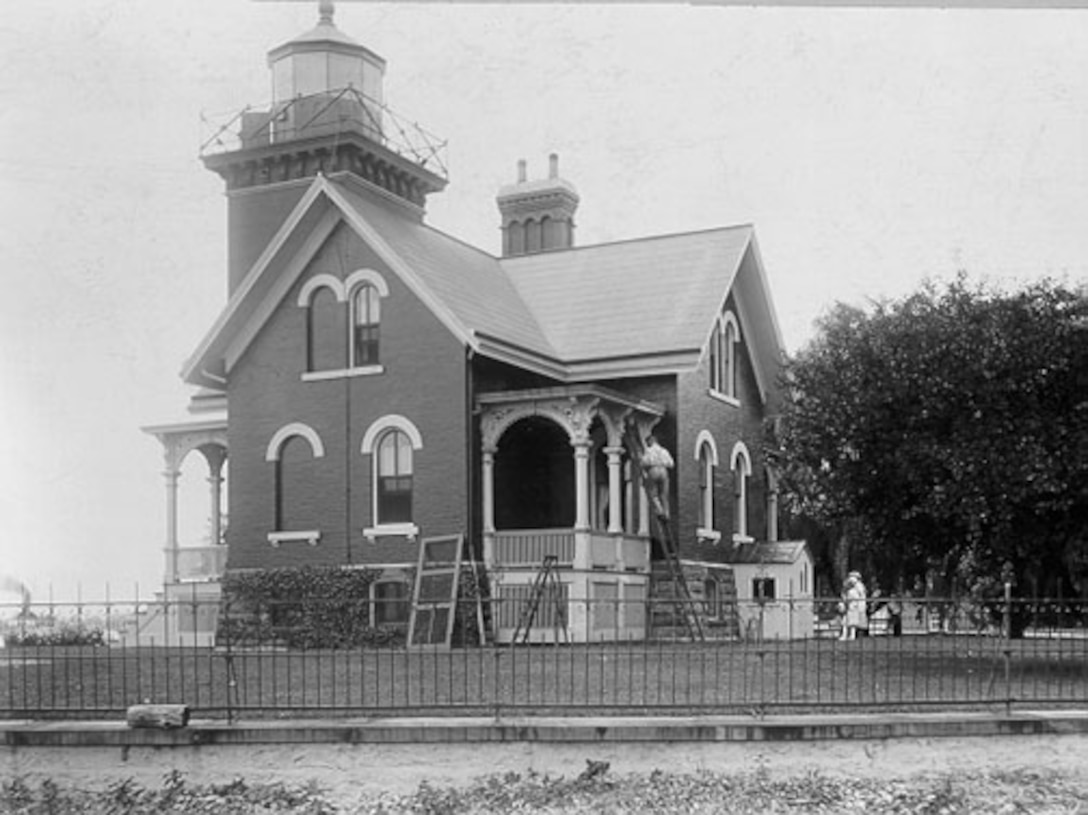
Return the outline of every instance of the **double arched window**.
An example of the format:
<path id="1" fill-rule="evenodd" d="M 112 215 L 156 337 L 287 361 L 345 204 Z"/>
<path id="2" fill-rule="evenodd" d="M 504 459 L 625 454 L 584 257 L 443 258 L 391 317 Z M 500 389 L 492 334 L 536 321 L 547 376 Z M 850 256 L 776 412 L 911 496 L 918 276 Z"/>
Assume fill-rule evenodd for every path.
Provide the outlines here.
<path id="1" fill-rule="evenodd" d="M 363 269 L 354 272 L 342 281 L 331 274 L 323 273 L 313 275 L 303 284 L 299 292 L 298 305 L 306 310 L 306 369 L 303 379 L 322 379 L 381 372 L 381 334 L 382 300 L 389 296 L 389 289 L 383 277 L 375 270 Z"/>
<path id="2" fill-rule="evenodd" d="M 735 401 L 738 397 L 737 390 L 737 360 L 736 347 L 740 337 L 739 327 L 732 311 L 727 311 L 719 317 L 711 336 L 710 345 L 709 385 L 711 392 Z"/>

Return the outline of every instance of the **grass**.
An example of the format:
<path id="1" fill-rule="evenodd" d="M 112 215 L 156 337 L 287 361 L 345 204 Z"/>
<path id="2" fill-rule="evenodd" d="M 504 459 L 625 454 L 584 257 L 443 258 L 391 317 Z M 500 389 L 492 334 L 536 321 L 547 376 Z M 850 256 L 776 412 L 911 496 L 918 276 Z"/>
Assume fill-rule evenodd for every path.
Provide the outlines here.
<path id="1" fill-rule="evenodd" d="M 0 718 L 113 716 L 140 701 L 188 703 L 195 717 L 256 716 L 356 713 L 605 713 L 799 711 L 857 708 L 913 709 L 946 705 L 1063 704 L 1088 702 L 1088 641 L 1037 638 L 1011 641 L 967 634 L 868 638 L 847 643 L 830 640 L 774 641 L 759 643 L 650 643 L 482 648 L 432 652 L 379 649 L 333 651 L 257 650 L 232 653 L 194 648 L 23 647 L 0 650 Z"/>

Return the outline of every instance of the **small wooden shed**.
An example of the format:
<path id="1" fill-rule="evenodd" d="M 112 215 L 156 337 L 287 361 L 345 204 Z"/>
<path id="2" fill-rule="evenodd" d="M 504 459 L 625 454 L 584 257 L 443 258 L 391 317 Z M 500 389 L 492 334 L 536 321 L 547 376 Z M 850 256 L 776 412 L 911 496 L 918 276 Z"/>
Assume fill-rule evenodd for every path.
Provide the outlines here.
<path id="1" fill-rule="evenodd" d="M 812 637 L 814 630 L 814 585 L 813 558 L 805 541 L 754 542 L 737 543 L 729 560 L 735 576 L 741 635 L 746 639 L 799 639 Z"/>

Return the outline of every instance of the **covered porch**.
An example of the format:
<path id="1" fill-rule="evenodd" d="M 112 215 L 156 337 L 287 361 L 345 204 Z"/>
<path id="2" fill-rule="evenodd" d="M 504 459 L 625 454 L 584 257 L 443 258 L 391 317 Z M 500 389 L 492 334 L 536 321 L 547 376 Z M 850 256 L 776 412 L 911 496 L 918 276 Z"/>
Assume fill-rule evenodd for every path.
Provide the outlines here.
<path id="1" fill-rule="evenodd" d="M 491 580 L 496 612 L 495 629 L 498 642 L 510 642 L 545 556 L 556 556 L 566 630 L 562 632 L 554 619 L 554 603 L 548 602 L 536 619 L 529 639 L 540 642 L 559 640 L 581 642 L 645 638 L 651 554 L 649 510 L 637 457 L 638 446 L 666 412 L 660 405 L 597 386 L 576 386 L 479 395 L 477 399 L 481 431 L 482 519 L 484 557 Z"/>

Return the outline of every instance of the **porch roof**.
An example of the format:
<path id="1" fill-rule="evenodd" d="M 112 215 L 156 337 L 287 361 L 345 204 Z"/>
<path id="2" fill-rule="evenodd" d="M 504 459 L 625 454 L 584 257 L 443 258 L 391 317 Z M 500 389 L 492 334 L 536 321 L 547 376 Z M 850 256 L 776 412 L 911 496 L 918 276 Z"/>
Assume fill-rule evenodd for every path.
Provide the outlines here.
<path id="1" fill-rule="evenodd" d="M 564 399 L 598 398 L 611 404 L 632 409 L 651 416 L 662 417 L 666 411 L 664 407 L 657 403 L 631 396 L 609 388 L 590 384 L 486 393 L 476 395 L 479 406 L 521 404 L 537 401 Z"/>

